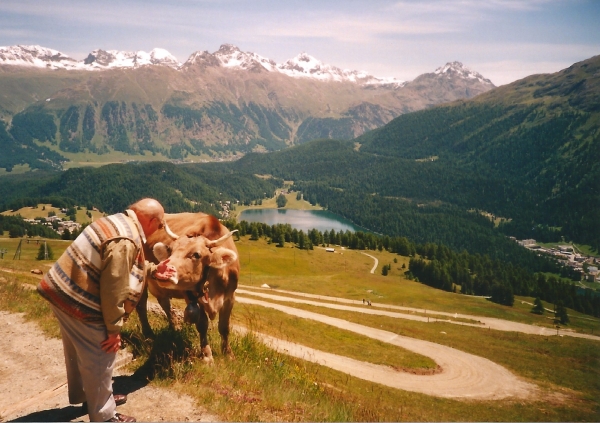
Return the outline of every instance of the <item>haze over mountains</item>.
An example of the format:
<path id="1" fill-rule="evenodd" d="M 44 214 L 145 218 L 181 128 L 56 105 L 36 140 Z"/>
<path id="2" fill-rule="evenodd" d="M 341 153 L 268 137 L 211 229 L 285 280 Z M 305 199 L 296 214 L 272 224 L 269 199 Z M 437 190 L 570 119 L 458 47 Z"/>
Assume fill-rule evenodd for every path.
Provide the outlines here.
<path id="1" fill-rule="evenodd" d="M 129 155 L 152 154 L 162 158 L 181 159 L 218 157 L 254 151 L 273 151 L 318 138 L 350 139 L 383 125 L 399 115 L 454 100 L 473 97 L 495 87 L 490 81 L 455 61 L 408 82 L 376 77 L 365 72 L 345 70 L 325 64 L 305 53 L 280 64 L 254 53 L 240 51 L 237 47 L 225 43 L 217 52 L 198 51 L 181 64 L 165 50 L 155 49 L 148 53 L 95 50 L 80 62 L 55 50 L 36 46 L 0 47 L 0 119 L 4 120 L 5 140 L 18 146 L 29 145 L 29 150 L 14 157 L 44 155 L 42 160 L 13 161 L 13 165 L 28 162 L 33 167 L 45 166 L 84 151 L 102 155 L 114 151 Z"/>

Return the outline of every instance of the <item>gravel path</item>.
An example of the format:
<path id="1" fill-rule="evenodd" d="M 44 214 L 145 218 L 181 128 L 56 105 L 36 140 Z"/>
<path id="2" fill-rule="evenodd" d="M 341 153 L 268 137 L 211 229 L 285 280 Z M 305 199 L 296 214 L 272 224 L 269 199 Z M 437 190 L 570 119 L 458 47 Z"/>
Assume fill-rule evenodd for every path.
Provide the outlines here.
<path id="1" fill-rule="evenodd" d="M 558 335 L 556 329 L 537 326 L 495 318 L 420 309 L 377 303 L 371 303 L 371 307 L 366 308 L 361 301 L 342 298 L 303 293 L 269 288 L 260 288 L 241 285 L 235 292 L 241 294 L 249 294 L 260 297 L 279 301 L 300 303 L 322 307 L 375 315 L 381 315 L 423 322 L 428 322 L 436 320 L 454 324 L 504 331 L 517 332 L 528 334 L 548 336 Z M 578 333 L 565 328 L 558 330 L 560 335 L 600 341 L 600 336 Z M 468 323 L 450 320 L 443 320 L 438 317 L 432 318 L 408 313 L 426 313 L 428 312 L 435 316 L 443 316 L 473 320 L 481 323 Z M 278 295 L 275 293 L 287 294 L 321 301 L 314 301 Z M 397 313 L 389 310 L 395 310 L 403 311 L 406 313 Z M 352 307 L 348 305 L 354 305 L 360 307 Z M 383 307 L 388 310 L 381 310 Z M 253 288 L 252 290 L 243 288 Z M 328 303 L 322 301 L 329 301 Z"/>
<path id="2" fill-rule="evenodd" d="M 370 271 L 371 274 L 374 274 L 376 269 L 377 269 L 378 263 L 378 259 L 375 257 L 369 254 L 363 252 L 362 254 L 371 258 L 374 260 L 374 265 L 372 269 Z"/>
<path id="3" fill-rule="evenodd" d="M 501 366 L 487 359 L 463 352 L 450 347 L 399 335 L 389 332 L 349 322 L 344 320 L 286 306 L 238 296 L 235 301 L 244 304 L 253 304 L 271 308 L 299 317 L 317 321 L 350 331 L 400 347 L 431 358 L 441 367 L 441 372 L 431 375 L 417 375 L 397 371 L 388 366 L 376 365 L 317 350 L 262 334 L 258 334 L 265 342 L 281 352 L 332 368 L 359 378 L 394 388 L 442 397 L 460 399 L 494 400 L 512 397 L 524 399 L 533 396 L 537 391 L 537 387 L 520 379 Z"/>
<path id="4" fill-rule="evenodd" d="M 68 404 L 66 377 L 62 344 L 60 340 L 46 337 L 35 323 L 25 321 L 22 315 L 0 311 L 0 394 L 0 421 L 89 421 L 89 417 L 81 412 L 81 406 L 73 406 Z M 118 408 L 119 412 L 134 416 L 140 421 L 219 421 L 218 417 L 210 414 L 196 405 L 191 397 L 179 395 L 172 391 L 147 385 L 144 381 L 137 380 L 117 371 L 114 380 L 114 388 L 116 392 L 128 394 L 128 402 Z M 118 358 L 125 364 L 130 358 L 125 354 Z"/>

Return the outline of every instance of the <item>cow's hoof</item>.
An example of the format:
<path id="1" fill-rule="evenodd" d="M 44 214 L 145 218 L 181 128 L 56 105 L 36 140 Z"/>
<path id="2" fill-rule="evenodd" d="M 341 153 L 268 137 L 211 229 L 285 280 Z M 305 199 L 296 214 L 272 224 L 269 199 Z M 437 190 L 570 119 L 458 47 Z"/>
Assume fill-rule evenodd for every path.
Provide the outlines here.
<path id="1" fill-rule="evenodd" d="M 222 346 L 222 354 L 226 357 L 233 360 L 234 358 L 235 360 L 235 356 L 229 345 L 228 344 L 224 346 Z"/>
<path id="2" fill-rule="evenodd" d="M 212 354 L 212 351 L 209 345 L 207 345 L 201 349 L 202 359 L 203 362 L 207 364 L 213 364 L 214 362 Z"/>

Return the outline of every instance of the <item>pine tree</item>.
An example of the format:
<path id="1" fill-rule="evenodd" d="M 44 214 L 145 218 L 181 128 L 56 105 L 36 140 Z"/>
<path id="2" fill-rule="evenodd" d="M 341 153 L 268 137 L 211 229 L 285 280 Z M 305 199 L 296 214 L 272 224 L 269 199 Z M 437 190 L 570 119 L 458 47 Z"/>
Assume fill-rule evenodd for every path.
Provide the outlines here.
<path id="1" fill-rule="evenodd" d="M 281 194 L 277 197 L 276 201 L 278 209 L 279 208 L 284 208 L 287 203 L 287 198 L 282 194 Z"/>
<path id="2" fill-rule="evenodd" d="M 46 256 L 46 247 L 47 249 L 47 259 L 50 260 L 54 259 L 53 250 L 52 252 L 51 246 L 45 242 L 41 244 L 38 250 L 37 259 L 38 260 L 42 260 L 46 259 L 45 254 Z"/>
<path id="3" fill-rule="evenodd" d="M 556 304 L 555 311 L 555 321 L 559 321 L 560 323 L 564 325 L 568 324 L 570 320 L 569 319 L 567 312 L 567 310 L 562 301 L 558 301 Z"/>
<path id="4" fill-rule="evenodd" d="M 534 305 L 531 311 L 532 313 L 540 315 L 544 314 L 544 308 L 540 298 L 538 297 L 537 296 L 534 302 Z"/>
<path id="5" fill-rule="evenodd" d="M 258 240 L 259 238 L 258 230 L 256 226 L 257 225 L 253 225 L 252 227 L 250 240 Z"/>

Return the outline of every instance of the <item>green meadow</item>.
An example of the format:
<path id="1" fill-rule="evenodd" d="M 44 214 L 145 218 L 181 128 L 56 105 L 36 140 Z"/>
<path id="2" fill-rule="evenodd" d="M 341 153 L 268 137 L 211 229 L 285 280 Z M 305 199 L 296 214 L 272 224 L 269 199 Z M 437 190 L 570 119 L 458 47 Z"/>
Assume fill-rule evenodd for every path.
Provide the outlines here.
<path id="1" fill-rule="evenodd" d="M 2 215 L 11 216 L 19 215 L 23 218 L 28 219 L 45 218 L 49 217 L 49 213 L 53 213 L 57 216 L 63 219 L 67 219 L 66 214 L 61 212 L 60 208 L 52 206 L 51 204 L 39 204 L 35 207 L 24 207 L 20 209 L 1 212 Z M 88 210 L 84 207 L 80 207 L 77 209 L 76 220 L 79 223 L 88 223 L 97 218 L 104 216 L 104 213 L 97 210 Z M 91 217 L 87 215 L 88 211 L 91 215 Z"/>
<path id="2" fill-rule="evenodd" d="M 538 386 L 539 392 L 534 398 L 487 401 L 446 399 L 389 388 L 270 350 L 251 335 L 232 334 L 232 344 L 235 360 L 220 355 L 220 339 L 215 322 L 211 323 L 210 340 L 215 358 L 214 366 L 205 366 L 198 361 L 198 337 L 193 327 L 185 326 L 182 331 L 171 331 L 162 317 L 153 316 L 151 322 L 157 335 L 154 340 L 143 339 L 136 316 L 129 320 L 124 334 L 137 359 L 131 366 L 134 375 L 151 379 L 151 383 L 195 396 L 198 403 L 228 421 L 599 421 L 600 414 L 600 341 L 564 336 L 542 336 L 497 331 L 442 322 L 427 323 L 376 315 L 369 315 L 302 304 L 284 303 L 290 306 L 336 317 L 399 334 L 442 344 L 490 359 L 526 381 Z M 418 315 L 436 316 L 436 311 L 498 318 L 552 328 L 553 324 L 548 312 L 541 316 L 530 314 L 532 298 L 516 297 L 514 307 L 506 307 L 478 298 L 436 290 L 403 277 L 409 258 L 382 251 L 365 251 L 378 259 L 378 267 L 371 273 L 375 260 L 359 251 L 335 249 L 333 253 L 317 246 L 314 250 L 300 250 L 287 243 L 282 249 L 262 239 L 254 242 L 243 236 L 236 242 L 242 267 L 240 283 L 253 292 L 265 292 L 261 285 L 288 291 L 321 295 L 419 309 Z M 397 371 L 433 372 L 436 365 L 430 358 L 317 322 L 302 319 L 261 306 L 238 303 L 234 308 L 232 323 L 321 350 L 391 367 Z M 0 309 L 26 313 L 27 318 L 37 320 L 49 336 L 59 336 L 46 304 L 35 292 L 22 287 L 35 285 L 40 278 L 28 272 L 33 268 L 47 269 L 53 262 L 36 260 L 38 244 L 22 242 L 21 260 L 11 259 L 19 240 L 0 237 L 0 248 L 8 248 L 11 253 L 0 261 Z M 567 329 L 588 334 L 600 334 L 600 320 L 568 310 L 571 322 Z M 68 246 L 68 241 L 51 240 L 50 244 L 56 257 Z M 387 276 L 381 275 L 381 267 L 388 264 L 392 267 Z M 252 294 L 237 294 L 252 299 Z"/>

